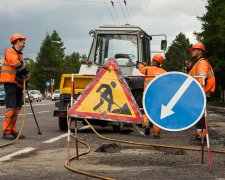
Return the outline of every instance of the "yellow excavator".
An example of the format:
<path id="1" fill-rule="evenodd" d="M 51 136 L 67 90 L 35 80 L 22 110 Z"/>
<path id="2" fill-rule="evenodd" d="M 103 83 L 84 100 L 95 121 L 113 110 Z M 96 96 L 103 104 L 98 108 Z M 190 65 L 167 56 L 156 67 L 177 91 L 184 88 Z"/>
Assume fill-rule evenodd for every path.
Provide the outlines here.
<path id="1" fill-rule="evenodd" d="M 122 25 L 118 26 L 114 25 L 108 25 L 106 26 L 101 26 L 98 28 L 89 32 L 89 34 L 93 39 L 91 47 L 87 61 L 89 63 L 81 65 L 79 73 L 74 75 L 74 95 L 75 99 L 79 96 L 92 79 L 96 76 L 99 67 L 100 67 L 108 60 L 112 58 L 116 59 L 118 65 L 129 86 L 131 91 L 138 106 L 142 108 L 142 97 L 143 91 L 144 77 L 136 68 L 136 62 L 140 62 L 144 64 L 149 65 L 149 61 L 151 58 L 151 53 L 157 52 L 155 51 L 151 51 L 151 42 L 153 38 L 158 39 L 160 38 L 161 43 L 158 43 L 160 51 L 156 53 L 164 53 L 167 47 L 167 38 L 165 34 L 151 35 L 147 34 L 146 32 L 139 27 L 132 25 Z M 65 131 L 67 130 L 67 106 L 70 102 L 71 98 L 71 78 L 72 74 L 63 74 L 61 78 L 60 87 L 60 98 L 55 104 L 58 109 L 54 111 L 54 116 L 58 117 L 59 127 L 60 130 Z M 91 122 L 95 125 L 105 126 L 112 125 L 114 132 L 120 132 L 121 128 L 121 124 L 120 123 L 104 121 L 95 119 Z"/>

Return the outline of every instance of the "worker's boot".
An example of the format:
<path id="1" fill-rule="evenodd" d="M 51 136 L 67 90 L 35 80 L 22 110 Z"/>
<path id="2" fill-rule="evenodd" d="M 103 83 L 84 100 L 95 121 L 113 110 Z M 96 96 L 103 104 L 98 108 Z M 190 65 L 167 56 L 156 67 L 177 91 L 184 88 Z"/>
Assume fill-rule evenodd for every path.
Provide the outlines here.
<path id="1" fill-rule="evenodd" d="M 196 140 L 201 141 L 203 137 L 205 141 L 206 137 L 206 130 L 205 117 L 203 116 L 197 123 L 195 126 L 196 126 Z"/>
<path id="2" fill-rule="evenodd" d="M 11 135 L 12 123 L 12 118 L 14 113 L 14 109 L 10 108 L 6 109 L 5 113 L 5 117 L 3 123 L 3 139 L 10 140 L 16 139 L 14 137 L 14 136 Z"/>
<path id="3" fill-rule="evenodd" d="M 14 140 L 15 139 L 13 135 L 12 134 L 4 133 L 3 134 L 3 139 L 10 140 Z"/>
<path id="4" fill-rule="evenodd" d="M 10 134 L 16 139 L 18 137 L 19 133 L 18 132 L 14 132 Z M 25 139 L 25 136 L 21 134 L 20 133 L 19 139 Z"/>
<path id="5" fill-rule="evenodd" d="M 143 114 L 143 120 L 142 125 L 144 132 L 144 134 L 148 136 L 148 135 L 152 134 L 150 132 L 150 121 L 148 119 L 146 114 Z"/>
<path id="6" fill-rule="evenodd" d="M 143 126 L 144 134 L 148 136 L 151 134 L 150 129 L 150 127 L 149 126 L 145 126 L 144 128 Z"/>
<path id="7" fill-rule="evenodd" d="M 204 141 L 206 140 L 206 131 L 204 128 L 202 132 L 202 129 L 196 129 L 196 140 L 201 141 L 203 137 Z"/>

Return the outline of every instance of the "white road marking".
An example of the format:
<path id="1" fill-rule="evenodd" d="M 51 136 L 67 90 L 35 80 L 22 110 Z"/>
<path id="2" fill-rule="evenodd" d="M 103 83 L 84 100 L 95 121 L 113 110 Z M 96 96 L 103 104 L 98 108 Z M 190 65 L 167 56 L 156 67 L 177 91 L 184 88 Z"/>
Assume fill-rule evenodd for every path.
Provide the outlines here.
<path id="1" fill-rule="evenodd" d="M 41 114 L 44 113 L 48 113 L 52 111 L 40 111 L 35 113 Z M 32 113 L 26 113 L 26 115 L 32 115 Z M 6 116 L 0 116 L 0 118 L 4 118 Z M 23 116 L 23 114 L 19 114 L 19 116 Z"/>
<path id="2" fill-rule="evenodd" d="M 47 113 L 51 111 L 40 111 L 36 113 L 42 114 L 40 113 Z"/>
<path id="3" fill-rule="evenodd" d="M 28 153 L 36 149 L 32 147 L 28 147 L 28 148 L 23 149 L 13 153 L 7 155 L 0 158 L 0 162 L 2 162 L 10 160 L 14 157 L 20 155 Z M 49 144 L 57 141 L 68 136 L 68 133 L 64 133 L 66 134 L 63 134 L 54 138 L 52 138 L 41 143 L 44 143 Z"/>
<path id="4" fill-rule="evenodd" d="M 77 129 L 79 130 L 83 130 L 90 129 L 90 126 L 88 125 L 84 126 L 81 127 Z"/>
<path id="5" fill-rule="evenodd" d="M 16 156 L 30 152 L 36 149 L 32 147 L 28 147 L 28 148 L 23 149 L 19 151 L 9 154 L 0 158 L 0 162 L 6 161 L 11 159 Z"/>
<path id="6" fill-rule="evenodd" d="M 31 104 L 34 106 L 40 106 L 49 105 L 56 104 L 54 103 L 43 103 L 41 104 Z M 30 106 L 28 103 L 26 106 Z"/>
<path id="7" fill-rule="evenodd" d="M 20 155 L 28 153 L 36 149 L 32 147 L 28 147 L 28 148 L 23 149 L 13 153 L 7 155 L 0 158 L 0 162 L 2 162 L 10 160 L 14 157 Z M 63 134 L 54 138 L 52 138 L 41 143 L 44 143 L 49 144 L 57 141 L 68 136 L 68 133 L 64 133 L 66 134 Z"/>
<path id="8" fill-rule="evenodd" d="M 161 114 L 160 119 L 163 119 L 175 113 L 175 112 L 172 111 L 173 108 L 176 104 L 187 89 L 189 87 L 193 80 L 192 77 L 188 77 L 178 90 L 166 106 L 162 104 L 161 109 Z"/>
<path id="9" fill-rule="evenodd" d="M 31 104 L 34 106 L 42 106 L 56 104 L 54 103 L 43 103 L 39 104 Z M 0 106 L 0 109 L 4 109 L 6 107 L 4 106 Z M 28 103 L 26 106 L 30 106 Z"/>
<path id="10" fill-rule="evenodd" d="M 63 134 L 54 138 L 47 140 L 41 143 L 48 143 L 46 144 L 52 143 L 61 139 L 67 137 L 68 133 L 64 133 L 66 134 Z"/>

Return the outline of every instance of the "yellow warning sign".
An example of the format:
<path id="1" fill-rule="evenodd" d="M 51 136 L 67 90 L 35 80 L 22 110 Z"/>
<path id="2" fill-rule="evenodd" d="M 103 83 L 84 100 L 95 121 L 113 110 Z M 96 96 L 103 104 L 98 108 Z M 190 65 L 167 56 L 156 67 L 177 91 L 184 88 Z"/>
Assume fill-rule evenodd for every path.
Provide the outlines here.
<path id="1" fill-rule="evenodd" d="M 118 73 L 118 68 L 114 60 L 110 60 L 105 66 L 105 68 L 101 70 L 97 76 L 85 90 L 73 107 L 71 109 L 69 113 L 70 116 L 74 116 L 73 115 L 81 117 L 102 119 L 111 120 L 120 120 L 136 122 L 141 122 L 141 116 L 135 101 L 125 81 L 122 81 Z"/>

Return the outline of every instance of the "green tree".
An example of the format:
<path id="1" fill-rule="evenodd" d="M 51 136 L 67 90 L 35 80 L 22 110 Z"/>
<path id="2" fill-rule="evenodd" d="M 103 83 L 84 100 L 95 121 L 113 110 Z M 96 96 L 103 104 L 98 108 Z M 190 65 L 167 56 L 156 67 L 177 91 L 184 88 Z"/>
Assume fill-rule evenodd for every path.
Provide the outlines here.
<path id="1" fill-rule="evenodd" d="M 80 57 L 80 61 L 82 62 L 83 65 L 87 60 L 88 58 L 86 54 L 82 54 Z"/>
<path id="2" fill-rule="evenodd" d="M 78 52 L 73 52 L 72 54 L 65 57 L 61 65 L 61 69 L 62 73 L 78 73 L 81 65 L 80 58 L 80 56 Z"/>
<path id="3" fill-rule="evenodd" d="M 48 33 L 43 41 L 38 54 L 35 65 L 35 68 L 32 75 L 32 83 L 36 85 L 37 88 L 41 90 L 41 92 L 44 92 L 45 88 L 46 82 L 53 78 L 55 79 L 55 87 L 59 87 L 59 84 L 61 76 L 61 64 L 65 56 L 64 50 L 63 43 L 57 32 L 54 30 L 52 34 L 50 36 Z"/>
<path id="4" fill-rule="evenodd" d="M 176 37 L 172 43 L 169 47 L 168 50 L 165 55 L 166 60 L 164 64 L 163 63 L 163 68 L 164 68 L 168 71 L 184 71 L 185 64 L 185 60 L 188 59 L 190 59 L 190 55 L 188 51 L 189 47 L 190 47 L 190 43 L 188 38 L 186 38 L 185 34 L 181 33 L 179 33 Z"/>
<path id="5" fill-rule="evenodd" d="M 216 90 L 215 96 L 220 97 L 221 92 L 224 93 L 225 87 L 225 75 L 224 71 L 225 67 L 225 54 L 224 56 L 225 48 L 225 1 L 223 0 L 208 0 L 207 3 L 206 8 L 207 12 L 201 17 L 198 17 L 199 19 L 202 23 L 202 32 L 196 33 L 197 39 L 203 43 L 206 47 L 206 56 L 209 60 L 214 69 L 216 78 L 217 85 Z M 223 94 L 222 98 L 224 102 L 224 95 Z"/>

